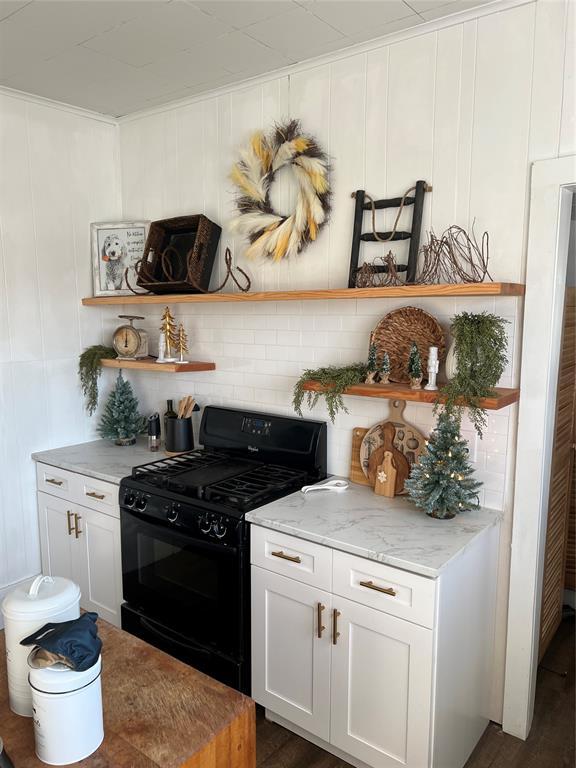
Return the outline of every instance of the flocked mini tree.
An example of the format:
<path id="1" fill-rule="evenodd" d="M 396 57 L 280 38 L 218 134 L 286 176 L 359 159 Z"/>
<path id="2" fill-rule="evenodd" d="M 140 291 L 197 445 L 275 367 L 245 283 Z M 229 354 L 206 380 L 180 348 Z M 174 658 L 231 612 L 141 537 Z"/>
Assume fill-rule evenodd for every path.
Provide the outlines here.
<path id="1" fill-rule="evenodd" d="M 460 424 L 458 418 L 444 410 L 439 415 L 436 428 L 431 434 L 417 464 L 413 464 L 409 479 L 404 483 L 410 497 L 418 507 L 424 509 L 429 516 L 442 519 L 452 518 L 460 512 L 479 508 L 478 493 L 482 483 L 474 479 L 473 470 L 468 460 L 468 450 L 466 441 L 460 436 Z"/>
<path id="2" fill-rule="evenodd" d="M 413 341 L 411 345 L 409 356 L 408 365 L 408 372 L 411 379 L 414 378 L 414 379 L 418 378 L 422 376 L 422 365 L 421 358 L 416 342 Z"/>
<path id="3" fill-rule="evenodd" d="M 378 371 L 377 358 L 377 350 L 376 345 L 371 339 L 369 347 L 367 365 L 367 370 L 368 372 L 364 383 L 375 383 L 377 371 Z"/>
<path id="4" fill-rule="evenodd" d="M 146 426 L 146 419 L 139 414 L 138 401 L 134 395 L 130 383 L 123 378 L 121 370 L 119 371 L 115 386 L 108 398 L 98 428 L 98 432 L 102 438 L 113 440 L 119 445 L 129 445 L 134 443 L 137 435 L 142 433 Z"/>
<path id="5" fill-rule="evenodd" d="M 389 384 L 389 377 L 391 369 L 390 358 L 388 352 L 384 351 L 379 367 L 380 381 L 383 384 Z"/>

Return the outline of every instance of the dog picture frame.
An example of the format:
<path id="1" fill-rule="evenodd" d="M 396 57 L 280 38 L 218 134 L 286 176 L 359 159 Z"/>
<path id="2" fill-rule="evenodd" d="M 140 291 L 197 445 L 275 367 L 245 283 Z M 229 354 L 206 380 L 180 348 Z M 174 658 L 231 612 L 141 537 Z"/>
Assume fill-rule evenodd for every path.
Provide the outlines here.
<path id="1" fill-rule="evenodd" d="M 150 221 L 123 221 L 121 222 L 94 222 L 90 224 L 91 234 L 91 247 L 93 282 L 93 296 L 131 295 L 134 291 L 140 292 L 136 287 L 136 280 L 135 265 L 143 257 Z M 128 284 L 126 280 L 126 270 L 128 270 Z"/>

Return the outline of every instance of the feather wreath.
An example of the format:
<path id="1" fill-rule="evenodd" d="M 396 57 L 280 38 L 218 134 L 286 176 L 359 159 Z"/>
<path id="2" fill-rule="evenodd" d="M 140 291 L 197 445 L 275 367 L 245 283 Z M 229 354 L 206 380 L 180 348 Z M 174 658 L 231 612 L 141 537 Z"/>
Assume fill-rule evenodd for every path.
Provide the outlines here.
<path id="1" fill-rule="evenodd" d="M 266 257 L 277 261 L 296 255 L 309 243 L 316 239 L 320 230 L 328 220 L 331 192 L 328 178 L 330 170 L 328 158 L 311 135 L 303 134 L 299 120 L 292 120 L 284 124 L 277 125 L 268 135 L 262 132 L 254 133 L 249 142 L 240 152 L 240 160 L 233 166 L 230 177 L 238 190 L 236 201 L 239 215 L 232 223 L 233 230 L 247 237 L 251 243 L 246 252 L 247 257 Z M 270 200 L 270 190 L 277 171 L 286 166 L 291 166 L 298 185 L 298 192 L 295 210 L 288 216 L 281 216 L 273 210 Z"/>

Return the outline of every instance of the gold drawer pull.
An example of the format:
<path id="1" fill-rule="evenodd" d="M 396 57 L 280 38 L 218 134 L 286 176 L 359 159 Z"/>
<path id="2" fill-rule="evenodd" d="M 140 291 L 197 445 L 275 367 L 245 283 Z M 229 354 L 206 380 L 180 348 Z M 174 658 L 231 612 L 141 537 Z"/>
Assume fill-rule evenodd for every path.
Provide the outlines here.
<path id="1" fill-rule="evenodd" d="M 83 531 L 79 528 L 79 522 L 82 518 L 79 514 L 75 513 L 74 512 L 75 528 L 75 538 L 78 539 L 80 535 Z"/>
<path id="2" fill-rule="evenodd" d="M 317 635 L 318 639 L 322 639 L 322 633 L 325 629 L 322 623 L 322 614 L 326 607 L 318 601 L 317 608 Z"/>
<path id="3" fill-rule="evenodd" d="M 68 509 L 67 514 L 68 535 L 72 534 L 74 530 L 74 526 L 72 523 L 72 512 Z"/>
<path id="4" fill-rule="evenodd" d="M 46 478 L 45 482 L 48 483 L 58 486 L 62 486 L 63 485 L 63 481 L 61 480 L 57 480 L 53 478 Z"/>
<path id="5" fill-rule="evenodd" d="M 386 594 L 392 596 L 396 596 L 396 591 L 391 588 L 387 588 L 376 585 L 371 581 L 360 581 L 359 584 L 363 587 Z"/>
<path id="6" fill-rule="evenodd" d="M 298 556 L 293 556 L 285 554 L 282 550 L 278 551 L 272 551 L 270 555 L 299 564 L 301 563 L 301 558 Z"/>
<path id="7" fill-rule="evenodd" d="M 337 640 L 340 634 L 337 629 L 337 623 L 338 617 L 342 614 L 337 609 L 333 609 L 333 624 L 332 641 L 333 645 L 337 645 Z"/>
<path id="8" fill-rule="evenodd" d="M 92 492 L 85 492 L 85 495 L 92 498 L 99 500 L 103 500 L 105 498 L 105 494 L 99 494 L 95 492 L 91 491 Z"/>

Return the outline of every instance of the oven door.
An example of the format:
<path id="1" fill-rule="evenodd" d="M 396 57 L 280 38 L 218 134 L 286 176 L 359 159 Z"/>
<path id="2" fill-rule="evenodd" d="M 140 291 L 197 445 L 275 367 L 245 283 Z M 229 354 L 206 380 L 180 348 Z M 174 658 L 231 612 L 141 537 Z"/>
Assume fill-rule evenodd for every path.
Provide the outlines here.
<path id="1" fill-rule="evenodd" d="M 247 552 L 209 542 L 199 541 L 162 522 L 151 520 L 125 509 L 121 509 L 123 596 L 130 606 L 200 644 L 240 658 L 245 655 L 243 627 L 247 618 L 245 600 L 247 581 L 244 562 Z"/>

